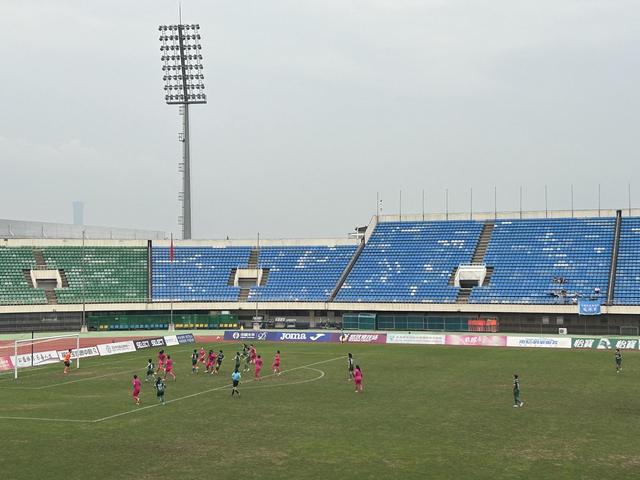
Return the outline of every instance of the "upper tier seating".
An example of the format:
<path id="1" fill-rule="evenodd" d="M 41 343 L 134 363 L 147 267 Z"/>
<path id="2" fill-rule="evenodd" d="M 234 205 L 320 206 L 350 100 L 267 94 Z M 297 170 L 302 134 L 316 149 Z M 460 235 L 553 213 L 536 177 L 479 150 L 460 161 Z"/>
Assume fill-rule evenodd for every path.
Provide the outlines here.
<path id="1" fill-rule="evenodd" d="M 588 297 L 593 295 L 596 288 L 600 289 L 602 295 L 606 295 L 615 227 L 615 218 L 562 218 L 558 219 L 536 219 L 496 221 L 492 236 L 485 255 L 485 264 L 494 268 L 490 283 L 487 287 L 474 287 L 468 303 L 493 303 L 544 304 L 563 303 L 570 300 L 566 297 L 554 295 L 564 289 L 569 297 L 575 294 Z"/>
<path id="2" fill-rule="evenodd" d="M 17 305 L 46 304 L 47 302 L 44 291 L 32 288 L 22 271 L 34 269 L 36 264 L 33 254 L 33 249 L 29 247 L 0 247 L 0 305 Z"/>
<path id="3" fill-rule="evenodd" d="M 618 254 L 616 280 L 614 294 L 614 303 L 625 305 L 640 305 L 640 218 L 622 218 L 620 241 Z"/>
<path id="4" fill-rule="evenodd" d="M 59 303 L 95 303 L 144 302 L 147 298 L 147 252 L 145 247 L 83 247 L 79 246 L 67 247 L 56 247 L 43 247 L 42 252 L 48 269 L 63 269 L 69 284 L 68 288 L 56 289 L 56 296 Z"/>
<path id="5" fill-rule="evenodd" d="M 264 247 L 260 249 L 259 255 L 258 268 L 269 269 L 268 282 L 263 286 L 252 287 L 249 294 L 248 301 L 327 301 L 338 280 L 355 252 L 357 246 L 292 246 L 290 247 Z"/>
<path id="6" fill-rule="evenodd" d="M 453 271 L 459 264 L 470 262 L 483 226 L 483 222 L 467 221 L 441 221 L 439 222 L 386 222 L 378 224 L 336 298 L 338 302 L 416 302 L 450 303 L 455 302 L 459 289 L 448 284 Z"/>
<path id="7" fill-rule="evenodd" d="M 152 291 L 154 300 L 164 301 L 172 299 L 176 301 L 237 301 L 240 288 L 228 284 L 232 269 L 237 268 L 247 268 L 251 247 L 174 247 L 174 262 L 169 261 L 169 247 L 154 247 L 152 253 L 153 276 Z"/>

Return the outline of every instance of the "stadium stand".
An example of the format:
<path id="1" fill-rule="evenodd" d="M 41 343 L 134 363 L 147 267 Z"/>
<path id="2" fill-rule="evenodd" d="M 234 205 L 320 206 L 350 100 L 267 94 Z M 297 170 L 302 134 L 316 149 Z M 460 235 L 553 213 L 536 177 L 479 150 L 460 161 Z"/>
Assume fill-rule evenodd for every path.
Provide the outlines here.
<path id="1" fill-rule="evenodd" d="M 585 297 L 592 296 L 596 288 L 606 293 L 611 259 L 615 222 L 615 218 L 563 218 L 559 219 L 534 219 L 497 221 L 484 258 L 486 264 L 494 268 L 489 286 L 474 287 L 468 303 L 494 303 L 539 304 L 564 303 L 574 296 Z"/>
<path id="2" fill-rule="evenodd" d="M 615 288 L 614 303 L 622 305 L 640 305 L 640 217 L 622 218 L 619 251 L 617 261 L 617 268 L 615 284 Z"/>
<path id="3" fill-rule="evenodd" d="M 174 252 L 174 262 L 170 261 L 168 247 L 154 247 L 152 251 L 152 295 L 154 300 L 161 301 L 173 300 L 178 301 L 237 301 L 240 288 L 233 285 L 228 284 L 233 268 L 247 268 L 251 247 L 175 247 Z"/>
<path id="4" fill-rule="evenodd" d="M 251 287 L 247 301 L 327 301 L 340 276 L 354 254 L 357 246 L 292 246 L 290 247 L 262 247 L 259 252 L 258 268 L 268 269 L 268 282 L 264 285 Z"/>
<path id="5" fill-rule="evenodd" d="M 47 302 L 44 291 L 32 288 L 31 283 L 24 272 L 35 268 L 36 264 L 31 247 L 16 247 L 8 248 L 2 247 L 0 250 L 0 304 L 5 305 L 19 305 L 46 304 Z"/>
<path id="6" fill-rule="evenodd" d="M 384 222 L 377 225 L 354 267 L 336 297 L 336 302 L 398 302 L 415 303 L 419 302 L 440 303 L 455 303 L 459 288 L 449 285 L 450 278 L 455 268 L 462 263 L 470 263 L 483 226 L 483 222 L 467 221 L 434 221 L 432 222 Z"/>
<path id="7" fill-rule="evenodd" d="M 42 247 L 42 252 L 47 268 L 62 270 L 68 282 L 68 287 L 56 289 L 57 302 L 65 304 L 76 303 L 98 303 L 143 302 L 147 300 L 147 250 L 143 247 L 54 247 Z"/>

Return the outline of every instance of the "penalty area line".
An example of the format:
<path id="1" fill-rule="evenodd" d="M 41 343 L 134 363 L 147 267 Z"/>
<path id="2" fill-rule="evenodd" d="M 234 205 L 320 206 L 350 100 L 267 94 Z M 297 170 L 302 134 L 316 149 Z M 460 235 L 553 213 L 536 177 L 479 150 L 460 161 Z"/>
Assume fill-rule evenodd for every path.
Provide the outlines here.
<path id="1" fill-rule="evenodd" d="M 146 406 L 93 420 L 90 422 L 95 423 L 102 422 L 127 415 L 162 406 L 162 404 L 157 403 L 155 404 Z M 230 388 L 233 384 L 228 384 L 210 389 L 209 389 L 173 399 L 167 401 L 166 404 L 168 404 L 184 400 L 208 393 Z M 292 368 L 283 371 L 282 373 L 285 373 L 307 368 L 341 359 L 344 359 L 344 356 L 334 358 Z M 276 375 L 272 373 L 262 378 L 267 378 Z M 322 375 L 314 380 L 318 380 L 324 376 L 324 371 Z M 253 379 L 245 383 L 256 382 Z M 307 383 L 309 380 L 305 380 Z"/>

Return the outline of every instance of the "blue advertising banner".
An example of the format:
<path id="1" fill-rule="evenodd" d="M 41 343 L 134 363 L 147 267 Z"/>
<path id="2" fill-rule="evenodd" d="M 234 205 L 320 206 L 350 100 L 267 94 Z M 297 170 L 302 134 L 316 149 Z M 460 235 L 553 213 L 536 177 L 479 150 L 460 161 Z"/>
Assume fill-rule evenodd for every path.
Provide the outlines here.
<path id="1" fill-rule="evenodd" d="M 224 331 L 224 340 L 233 341 L 241 341 L 248 340 L 246 341 L 263 340 L 267 340 L 267 331 Z"/>
<path id="2" fill-rule="evenodd" d="M 224 336 L 224 340 L 238 341 L 242 341 L 246 340 L 250 341 L 257 340 L 280 342 L 328 342 L 332 341 L 332 333 L 306 332 L 286 332 L 264 331 L 225 331 Z"/>
<path id="3" fill-rule="evenodd" d="M 601 305 L 599 300 L 580 300 L 578 304 L 579 308 L 579 315 L 601 315 Z"/>
<path id="4" fill-rule="evenodd" d="M 195 339 L 193 335 L 193 334 L 188 333 L 190 334 L 177 334 L 176 337 L 179 344 L 186 344 L 195 343 Z"/>

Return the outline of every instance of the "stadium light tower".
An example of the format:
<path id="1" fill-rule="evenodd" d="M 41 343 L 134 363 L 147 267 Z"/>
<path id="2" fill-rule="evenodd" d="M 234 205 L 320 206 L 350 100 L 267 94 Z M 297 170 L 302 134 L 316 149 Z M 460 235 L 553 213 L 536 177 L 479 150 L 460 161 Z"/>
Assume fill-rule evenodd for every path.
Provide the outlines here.
<path id="1" fill-rule="evenodd" d="M 189 114 L 189 104 L 206 104 L 206 96 L 204 92 L 204 80 L 199 28 L 199 24 L 184 24 L 180 23 L 176 25 L 159 25 L 161 47 L 160 45 L 165 95 L 165 100 L 168 105 L 180 105 L 180 113 L 183 118 L 183 128 L 178 137 L 183 147 L 183 157 L 178 169 L 183 173 L 183 188 L 179 195 L 182 205 L 182 215 L 178 223 L 182 225 L 182 239 L 191 239 L 191 188 L 190 165 Z"/>

